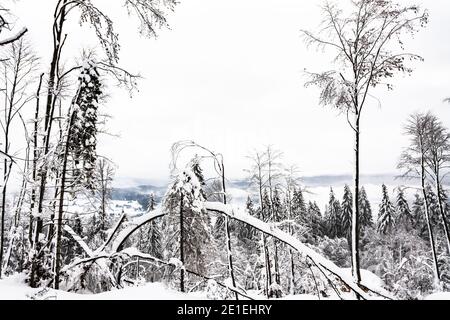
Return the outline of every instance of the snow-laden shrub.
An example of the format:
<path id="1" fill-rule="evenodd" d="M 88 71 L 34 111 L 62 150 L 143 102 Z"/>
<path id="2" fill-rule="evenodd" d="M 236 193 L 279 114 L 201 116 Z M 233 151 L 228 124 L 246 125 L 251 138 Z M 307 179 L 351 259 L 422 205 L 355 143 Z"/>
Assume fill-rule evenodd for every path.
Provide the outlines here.
<path id="1" fill-rule="evenodd" d="M 345 238 L 339 238 L 331 239 L 327 237 L 319 239 L 317 247 L 323 255 L 332 261 L 337 265 L 342 268 L 350 266 L 350 253 L 348 243 Z"/>

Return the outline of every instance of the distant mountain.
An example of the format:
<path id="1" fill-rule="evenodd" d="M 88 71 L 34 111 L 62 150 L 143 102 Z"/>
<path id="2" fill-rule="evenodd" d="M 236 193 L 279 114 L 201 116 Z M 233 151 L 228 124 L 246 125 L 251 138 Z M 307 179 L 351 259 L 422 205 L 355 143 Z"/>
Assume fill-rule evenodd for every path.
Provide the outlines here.
<path id="1" fill-rule="evenodd" d="M 156 202 L 161 202 L 168 186 L 168 182 L 160 182 L 154 183 L 148 179 L 134 178 L 121 178 L 114 182 L 116 186 L 113 190 L 112 196 L 113 200 L 120 200 L 137 201 L 145 208 L 148 204 L 148 198 L 150 193 L 154 193 Z M 328 196 L 329 187 L 332 186 L 338 188 L 347 184 L 351 185 L 353 181 L 352 175 L 323 175 L 319 176 L 311 176 L 302 178 L 303 185 L 313 192 L 325 192 Z M 416 185 L 418 181 L 404 181 L 396 178 L 394 174 L 379 174 L 377 175 L 361 175 L 361 185 L 367 185 L 380 186 L 384 184 L 392 186 L 406 184 Z M 227 184 L 228 192 L 235 203 L 245 203 L 247 196 L 250 192 L 249 187 L 249 181 L 246 179 L 230 179 Z"/>
<path id="2" fill-rule="evenodd" d="M 150 185 L 141 185 L 126 187 L 117 188 L 113 188 L 112 193 L 112 200 L 119 200 L 136 201 L 140 204 L 147 209 L 149 196 L 152 192 L 155 196 L 155 200 L 159 203 L 162 199 L 167 189 L 167 186 L 160 187 L 149 184 Z"/>

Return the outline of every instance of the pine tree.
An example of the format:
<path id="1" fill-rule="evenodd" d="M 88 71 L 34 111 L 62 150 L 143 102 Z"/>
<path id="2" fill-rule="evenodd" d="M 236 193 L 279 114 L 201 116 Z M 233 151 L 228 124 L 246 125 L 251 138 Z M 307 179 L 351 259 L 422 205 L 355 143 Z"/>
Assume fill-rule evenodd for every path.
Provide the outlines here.
<path id="1" fill-rule="evenodd" d="M 272 217 L 271 216 L 271 212 L 270 207 L 271 209 L 271 203 L 268 191 L 267 189 L 264 189 L 263 196 L 263 209 L 261 213 L 262 220 L 266 222 L 269 221 L 271 221 Z"/>
<path id="2" fill-rule="evenodd" d="M 382 201 L 379 208 L 378 221 L 378 225 L 377 229 L 379 233 L 383 234 L 387 234 L 393 232 L 395 210 L 394 207 L 389 199 L 388 190 L 387 192 L 387 188 L 383 183 L 382 188 Z"/>
<path id="3" fill-rule="evenodd" d="M 283 206 L 282 202 L 278 188 L 275 188 L 274 192 L 273 193 L 273 198 L 272 202 L 274 217 L 273 216 L 273 221 L 278 222 L 282 221 L 285 217 L 285 209 Z"/>
<path id="4" fill-rule="evenodd" d="M 307 208 L 309 218 L 308 225 L 310 232 L 310 233 L 314 240 L 318 238 L 323 236 L 322 221 L 322 215 L 320 209 L 317 204 L 316 202 L 312 202 L 310 201 L 308 205 L 308 210 Z"/>
<path id="5" fill-rule="evenodd" d="M 98 71 L 94 62 L 90 61 L 86 61 L 79 78 L 80 86 L 73 113 L 73 127 L 71 131 L 68 144 L 70 153 L 74 160 L 74 169 L 73 174 L 75 179 L 84 186 L 89 189 L 93 189 L 94 180 L 97 157 L 97 138 L 98 130 L 97 126 L 98 118 L 98 104 L 102 96 L 102 85 Z"/>
<path id="6" fill-rule="evenodd" d="M 341 231 L 340 236 L 344 237 L 350 240 L 351 232 L 351 228 L 352 210 L 353 197 L 350 189 L 348 185 L 345 185 L 344 190 L 343 200 L 342 203 L 341 226 Z"/>
<path id="7" fill-rule="evenodd" d="M 167 260 L 171 258 L 178 258 L 186 268 L 201 274 L 207 274 L 206 266 L 212 254 L 210 251 L 212 246 L 211 229 L 211 223 L 209 215 L 203 209 L 202 203 L 206 198 L 204 190 L 205 185 L 202 170 L 200 166 L 198 158 L 194 158 L 183 171 L 176 176 L 164 200 L 164 208 L 167 212 L 164 234 L 166 238 L 165 247 L 169 256 L 164 258 Z M 181 291 L 185 291 L 185 273 L 182 268 L 180 271 L 180 285 Z M 179 236 L 174 238 L 174 234 Z M 174 241 L 177 237 L 179 241 Z"/>
<path id="8" fill-rule="evenodd" d="M 362 230 L 373 227 L 373 216 L 371 206 L 369 201 L 364 187 L 362 187 L 360 191 L 359 203 L 360 215 L 360 225 Z"/>
<path id="9" fill-rule="evenodd" d="M 334 191 L 330 187 L 330 193 L 329 200 L 325 216 L 326 222 L 326 234 L 331 238 L 335 238 L 339 236 L 341 232 L 341 226 L 340 222 L 341 212 L 341 207 L 339 201 L 335 197 Z"/>
<path id="10" fill-rule="evenodd" d="M 243 241 L 251 239 L 254 237 L 255 233 L 253 229 L 250 225 L 243 223 L 239 223 L 238 225 L 237 232 L 238 238 Z M 250 196 L 248 196 L 246 202 L 246 208 L 249 215 L 254 216 L 256 215 L 254 204 Z"/>
<path id="11" fill-rule="evenodd" d="M 143 240 L 141 243 L 141 247 L 144 253 L 147 253 L 157 258 L 162 258 L 163 249 L 162 248 L 162 244 L 161 223 L 158 221 L 151 221 L 146 228 L 142 228 L 138 237 Z M 156 201 L 153 193 L 149 194 L 148 207 L 147 211 L 150 212 L 154 211 L 156 207 Z"/>
<path id="12" fill-rule="evenodd" d="M 439 206 L 437 197 L 436 193 L 432 189 L 431 185 L 427 184 L 426 187 L 426 191 L 429 204 L 430 214 L 430 219 L 431 223 L 433 226 L 438 225 L 440 225 L 439 210 Z"/>
<path id="13" fill-rule="evenodd" d="M 404 194 L 404 190 L 403 188 L 399 188 L 398 190 L 396 202 L 396 212 L 395 223 L 397 227 L 401 227 L 408 231 L 413 227 L 413 217 L 407 201 Z"/>
<path id="14" fill-rule="evenodd" d="M 147 205 L 147 209 L 149 212 L 155 210 L 156 206 L 156 202 L 154 193 L 152 192 L 151 192 L 148 197 Z"/>
<path id="15" fill-rule="evenodd" d="M 418 231 L 420 236 L 425 239 L 428 239 L 427 224 L 426 226 L 424 207 L 424 202 L 422 197 L 417 193 L 414 196 L 414 200 L 412 206 L 411 214 L 412 218 L 412 225 L 413 229 Z"/>
<path id="16" fill-rule="evenodd" d="M 303 218 L 306 214 L 307 209 L 302 190 L 300 189 L 295 188 L 292 195 L 292 215 L 291 219 L 292 219 L 298 224 L 303 224 Z"/>

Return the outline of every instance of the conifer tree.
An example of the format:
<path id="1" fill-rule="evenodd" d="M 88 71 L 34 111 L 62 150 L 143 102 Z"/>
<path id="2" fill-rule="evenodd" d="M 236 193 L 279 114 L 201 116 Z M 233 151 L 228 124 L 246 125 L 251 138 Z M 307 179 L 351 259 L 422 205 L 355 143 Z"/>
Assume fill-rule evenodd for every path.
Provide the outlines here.
<path id="1" fill-rule="evenodd" d="M 313 237 L 314 241 L 318 238 L 323 236 L 322 221 L 322 215 L 320 209 L 317 204 L 316 202 L 312 202 L 310 201 L 308 205 L 308 219 L 309 217 L 308 225 L 310 232 L 311 236 Z"/>
<path id="2" fill-rule="evenodd" d="M 414 198 L 414 200 L 412 204 L 411 212 L 413 227 L 413 229 L 418 231 L 420 236 L 424 239 L 428 239 L 427 224 L 426 224 L 424 208 L 424 202 L 422 197 L 417 193 L 415 193 Z"/>
<path id="3" fill-rule="evenodd" d="M 351 230 L 352 212 L 352 208 L 353 198 L 352 193 L 349 186 L 345 184 L 344 191 L 344 192 L 342 204 L 341 227 L 341 231 L 340 236 L 347 238 L 350 242 L 351 238 Z"/>
<path id="4" fill-rule="evenodd" d="M 396 210 L 395 223 L 397 227 L 401 227 L 408 231 L 413 227 L 413 219 L 411 211 L 408 204 L 407 200 L 405 199 L 404 190 L 403 188 L 399 188 L 398 190 L 396 202 Z"/>
<path id="5" fill-rule="evenodd" d="M 329 200 L 325 217 L 326 221 L 326 232 L 329 238 L 335 238 L 339 236 L 341 232 L 341 226 L 340 222 L 341 212 L 341 207 L 339 202 L 336 198 L 334 192 L 332 188 L 330 188 L 330 193 Z"/>
<path id="6" fill-rule="evenodd" d="M 168 240 L 165 246 L 169 249 L 167 260 L 171 258 L 178 258 L 185 267 L 201 274 L 207 274 L 206 267 L 209 256 L 208 254 L 211 247 L 211 225 L 209 216 L 203 209 L 202 203 L 206 198 L 204 191 L 205 182 L 198 158 L 194 158 L 186 167 L 183 171 L 176 175 L 172 184 L 164 200 L 164 210 L 168 212 L 165 232 Z M 180 290 L 185 292 L 185 272 L 183 266 L 180 270 Z M 173 234 L 178 235 L 178 241 L 173 242 Z M 174 256 L 177 252 L 179 256 Z"/>
<path id="7" fill-rule="evenodd" d="M 383 183 L 382 188 L 382 201 L 379 208 L 378 221 L 377 231 L 382 234 L 387 234 L 393 232 L 394 220 L 395 210 L 389 198 L 387 187 Z"/>
<path id="8" fill-rule="evenodd" d="M 359 207 L 360 209 L 360 225 L 362 229 L 362 230 L 373 227 L 373 216 L 371 206 L 369 201 L 364 187 L 362 187 L 360 191 L 360 195 L 359 199 L 360 203 Z"/>

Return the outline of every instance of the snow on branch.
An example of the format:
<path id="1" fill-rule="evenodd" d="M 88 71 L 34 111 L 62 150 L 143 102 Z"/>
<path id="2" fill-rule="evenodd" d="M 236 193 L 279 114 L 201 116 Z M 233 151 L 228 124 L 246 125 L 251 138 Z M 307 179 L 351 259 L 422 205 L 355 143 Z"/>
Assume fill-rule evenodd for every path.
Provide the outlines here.
<path id="1" fill-rule="evenodd" d="M 225 288 L 246 298 L 251 300 L 255 300 L 255 298 L 242 291 L 242 290 L 231 285 L 226 283 L 219 282 L 213 278 L 198 273 L 191 270 L 186 269 L 178 259 L 171 258 L 169 262 L 157 258 L 149 254 L 144 253 L 140 252 L 137 248 L 131 247 L 119 252 L 114 254 L 115 255 L 124 254 L 130 257 L 137 257 L 145 260 L 145 259 L 149 260 L 165 265 L 169 266 L 173 266 L 178 269 L 183 268 L 186 272 L 204 279 L 207 280 L 213 280 L 219 285 Z"/>
<path id="2" fill-rule="evenodd" d="M 123 245 L 128 238 L 136 231 L 143 226 L 155 219 L 161 217 L 165 215 L 161 207 L 157 207 L 152 211 L 137 218 L 128 223 L 128 226 L 119 233 L 113 243 L 112 248 L 112 252 L 116 252 L 120 251 Z"/>
<path id="3" fill-rule="evenodd" d="M 28 29 L 26 28 L 24 28 L 22 29 L 14 35 L 12 35 L 12 36 L 2 40 L 0 40 L 0 46 L 8 45 L 9 44 L 14 42 L 18 40 L 25 35 L 28 31 Z"/>
<path id="4" fill-rule="evenodd" d="M 365 291 L 369 291 L 388 299 L 393 299 L 392 297 L 388 297 L 378 292 L 377 288 L 370 288 L 366 286 L 361 287 L 356 284 L 351 277 L 334 263 L 320 255 L 312 249 L 308 247 L 300 241 L 292 236 L 250 215 L 242 209 L 235 209 L 230 205 L 224 205 L 223 203 L 215 202 L 205 202 L 205 210 L 223 214 L 231 218 L 242 222 L 252 226 L 257 229 L 287 244 L 297 251 L 310 259 L 321 271 L 325 271 L 335 276 L 363 299 L 370 299 L 373 297 Z"/>

